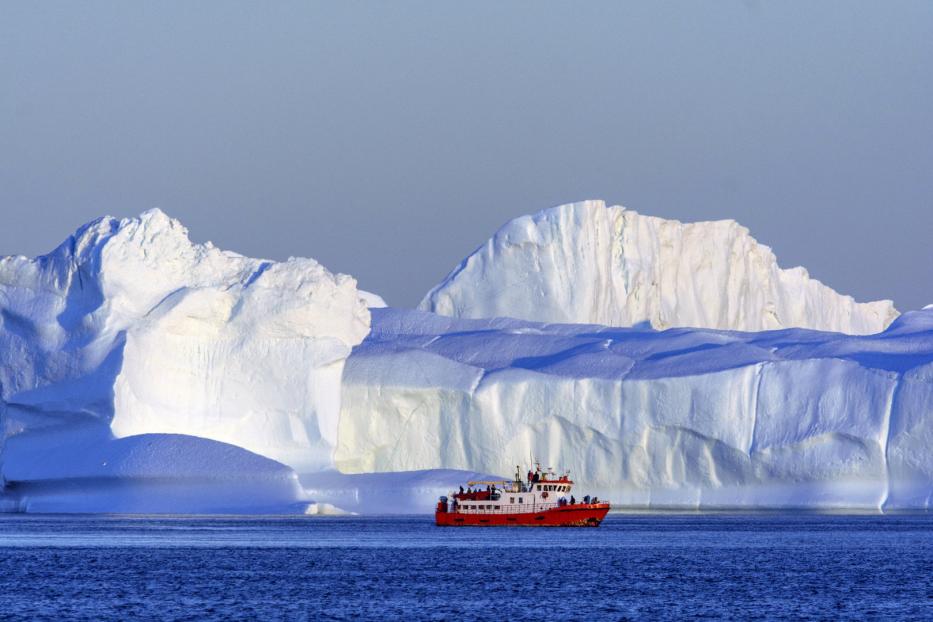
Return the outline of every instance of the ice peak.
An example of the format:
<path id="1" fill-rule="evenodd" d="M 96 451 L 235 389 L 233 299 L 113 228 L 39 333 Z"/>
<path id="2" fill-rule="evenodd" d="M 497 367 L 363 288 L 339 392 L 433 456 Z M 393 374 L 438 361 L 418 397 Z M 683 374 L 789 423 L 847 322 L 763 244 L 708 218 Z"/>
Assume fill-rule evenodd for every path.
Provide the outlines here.
<path id="1" fill-rule="evenodd" d="M 642 214 L 618 205 L 608 206 L 601 200 L 588 200 L 555 207 L 509 221 L 485 244 L 468 257 L 422 300 L 419 308 L 454 317 L 477 318 L 504 316 L 543 322 L 593 323 L 627 327 L 647 321 L 656 328 L 687 326 L 751 331 L 795 327 L 803 327 L 854 333 L 875 333 L 884 329 L 898 314 L 889 300 L 860 304 L 813 279 L 804 268 L 781 269 L 771 249 L 754 239 L 747 228 L 732 220 L 685 223 Z"/>
<path id="2" fill-rule="evenodd" d="M 60 413 L 63 420 L 85 421 L 90 414 L 108 434 L 119 436 L 197 431 L 195 435 L 239 445 L 293 464 L 329 464 L 336 432 L 342 363 L 352 349 L 369 331 L 370 314 L 353 278 L 332 273 L 312 258 L 295 258 L 282 262 L 249 258 L 205 244 L 191 243 L 186 227 L 157 208 L 129 218 L 102 217 L 83 225 L 52 253 L 33 259 L 18 257 L 0 261 L 0 471 L 3 463 L 2 448 L 7 437 L 30 428 L 33 410 Z M 19 420 L 6 418 L 11 403 L 29 404 Z"/>
<path id="3" fill-rule="evenodd" d="M 171 217 L 164 212 L 160 208 L 156 207 L 143 212 L 137 217 L 124 218 L 120 221 L 119 228 L 137 227 L 153 234 L 169 231 L 174 232 L 188 240 L 188 229 L 177 219 Z"/>

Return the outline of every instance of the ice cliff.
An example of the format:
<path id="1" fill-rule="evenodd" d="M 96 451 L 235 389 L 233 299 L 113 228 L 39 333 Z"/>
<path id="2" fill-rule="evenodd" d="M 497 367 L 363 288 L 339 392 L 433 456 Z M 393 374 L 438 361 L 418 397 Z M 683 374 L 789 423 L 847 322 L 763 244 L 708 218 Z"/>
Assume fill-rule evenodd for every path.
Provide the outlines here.
<path id="1" fill-rule="evenodd" d="M 165 469 L 182 448 L 210 457 L 216 475 L 236 471 L 235 464 L 260 465 L 281 490 L 290 490 L 281 462 L 298 471 L 315 471 L 331 467 L 338 425 L 341 374 L 346 357 L 369 330 L 369 305 L 379 301 L 358 291 L 352 277 L 332 274 L 312 259 L 293 258 L 283 262 L 252 259 L 205 244 L 192 244 L 184 227 L 157 209 L 129 219 L 102 218 L 84 226 L 50 254 L 36 258 L 8 257 L 0 259 L 0 415 L 2 446 L 0 473 L 8 491 L 66 476 L 74 451 L 67 451 L 67 438 L 83 439 L 86 455 L 117 456 L 141 442 L 172 446 Z M 46 459 L 59 462 L 57 476 L 28 463 Z M 39 450 L 46 442 L 64 449 L 51 454 Z M 158 477 L 150 459 L 145 477 Z M 197 438 L 167 443 L 176 434 Z M 216 449 L 220 443 L 235 446 L 228 450 Z M 88 471 L 88 478 L 104 477 Z"/>
<path id="2" fill-rule="evenodd" d="M 586 201 L 553 208 L 509 222 L 465 260 L 423 299 L 420 309 L 461 318 L 511 317 L 541 322 L 592 323 L 614 326 L 633 326 L 646 322 L 658 329 L 681 326 L 754 331 L 799 327 L 859 334 L 878 333 L 898 315 L 890 301 L 859 303 L 810 278 L 805 268 L 780 269 L 770 248 L 760 244 L 736 221 L 685 223 L 642 215 L 619 206 L 608 207 L 601 201 Z"/>
<path id="3" fill-rule="evenodd" d="M 338 467 L 347 472 L 393 471 L 443 467 L 511 474 L 517 462 L 536 455 L 555 467 L 571 467 L 574 480 L 619 504 L 656 507 L 798 507 L 930 508 L 933 492 L 933 309 L 904 314 L 879 335 L 859 336 L 795 329 L 749 333 L 703 329 L 614 328 L 595 325 L 546 324 L 507 319 L 463 320 L 417 311 L 374 309 L 372 332 L 354 351 L 346 368 L 336 458 Z"/>

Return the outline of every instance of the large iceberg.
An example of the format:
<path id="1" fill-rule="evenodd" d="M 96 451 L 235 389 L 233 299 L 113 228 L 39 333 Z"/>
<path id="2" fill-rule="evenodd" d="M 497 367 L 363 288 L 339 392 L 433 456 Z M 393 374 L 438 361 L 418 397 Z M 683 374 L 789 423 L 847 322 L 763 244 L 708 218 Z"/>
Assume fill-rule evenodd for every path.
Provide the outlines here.
<path id="1" fill-rule="evenodd" d="M 0 474 L 7 491 L 66 477 L 70 462 L 67 438 L 83 444 L 87 453 L 111 464 L 128 451 L 138 457 L 140 442 L 165 449 L 163 466 L 169 479 L 176 476 L 171 461 L 210 466 L 216 473 L 243 471 L 242 464 L 281 483 L 285 501 L 294 501 L 293 473 L 331 468 L 337 435 L 341 377 L 345 358 L 369 330 L 369 305 L 380 301 L 358 290 L 352 277 L 332 274 L 314 260 L 293 258 L 283 262 L 253 259 L 189 240 L 185 227 L 156 209 L 135 218 L 102 218 L 83 227 L 50 254 L 36 258 L 8 257 L 0 259 L 0 415 L 2 448 Z M 37 471 L 35 463 L 50 458 L 64 470 L 51 474 Z M 156 450 L 147 453 L 145 477 L 157 478 Z M 178 458 L 183 449 L 200 454 L 206 462 Z M 64 448 L 59 452 L 42 452 L 43 444 Z M 181 441 L 172 434 L 196 437 Z M 105 477 L 88 471 L 88 479 Z M 263 497 L 257 504 L 275 505 Z"/>
<path id="2" fill-rule="evenodd" d="M 765 507 L 930 508 L 933 491 L 933 309 L 906 313 L 880 334 L 863 337 L 794 328 L 756 333 L 682 328 L 665 330 L 540 323 L 508 319 L 464 320 L 411 310 L 373 309 L 372 332 L 352 354 L 346 367 L 336 457 L 337 467 L 345 472 L 397 471 L 443 467 L 507 474 L 534 455 L 557 468 L 571 468 L 575 481 L 621 505 L 653 507 Z"/>
<path id="3" fill-rule="evenodd" d="M 333 504 L 363 512 L 429 511 L 434 498 L 472 477 L 514 473 L 514 466 L 533 457 L 569 469 L 581 486 L 623 505 L 652 507 L 775 506 L 929 508 L 933 497 L 933 309 L 896 315 L 889 303 L 858 305 L 796 271 L 780 271 L 769 253 L 734 223 L 672 224 L 597 203 L 569 206 L 511 224 L 428 298 L 455 314 L 530 315 L 537 305 L 560 318 L 639 325 L 557 324 L 515 319 L 462 319 L 415 310 L 385 308 L 381 297 L 358 290 L 351 276 L 333 274 L 312 259 L 256 260 L 191 241 L 184 226 L 156 209 L 130 219 L 101 218 L 81 228 L 48 256 L 0 258 L 0 511 L 330 512 Z M 751 333 L 707 328 L 651 329 L 645 320 L 750 328 L 816 323 L 857 332 L 885 331 L 861 336 L 794 328 Z M 694 283 L 675 268 L 668 244 L 699 263 Z M 618 265 L 601 263 L 607 246 Z M 659 249 L 639 248 L 657 234 Z M 581 317 L 563 318 L 581 304 Z"/>
<path id="4" fill-rule="evenodd" d="M 752 331 L 797 327 L 869 335 L 883 330 L 898 314 L 890 301 L 859 303 L 810 278 L 805 268 L 780 269 L 772 250 L 753 239 L 748 230 L 732 220 L 686 223 L 642 215 L 619 206 L 608 207 L 601 201 L 586 201 L 553 208 L 509 222 L 454 270 L 424 298 L 419 308 L 439 314 L 465 318 L 511 317 L 541 322 L 592 323 L 613 326 L 632 326 L 645 323 L 659 329 L 684 326 Z"/>

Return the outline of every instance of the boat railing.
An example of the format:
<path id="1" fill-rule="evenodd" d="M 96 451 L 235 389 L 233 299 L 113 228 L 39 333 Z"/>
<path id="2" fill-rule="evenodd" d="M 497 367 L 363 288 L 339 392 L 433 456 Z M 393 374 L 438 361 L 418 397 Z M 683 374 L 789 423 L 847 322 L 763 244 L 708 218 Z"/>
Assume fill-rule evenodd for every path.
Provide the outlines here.
<path id="1" fill-rule="evenodd" d="M 523 504 L 490 504 L 492 508 L 480 507 L 458 507 L 458 511 L 469 513 L 486 514 L 521 513 L 528 513 L 548 510 L 563 506 L 556 502 L 549 502 L 547 503 Z M 571 505 L 568 503 L 562 505 Z"/>

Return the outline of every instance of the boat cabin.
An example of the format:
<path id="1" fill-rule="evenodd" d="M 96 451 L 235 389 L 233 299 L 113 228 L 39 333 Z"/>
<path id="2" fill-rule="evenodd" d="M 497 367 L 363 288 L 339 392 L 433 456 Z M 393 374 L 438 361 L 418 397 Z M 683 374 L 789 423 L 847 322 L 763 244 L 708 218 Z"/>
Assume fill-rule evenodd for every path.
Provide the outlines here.
<path id="1" fill-rule="evenodd" d="M 459 492 L 452 493 L 449 498 L 441 498 L 448 503 L 446 511 L 469 514 L 486 514 L 491 513 L 510 514 L 536 512 L 578 503 L 571 493 L 574 484 L 567 473 L 558 476 L 552 469 L 542 470 L 539 464 L 534 470 L 529 470 L 526 477 L 522 478 L 518 467 L 515 480 L 477 481 L 470 481 L 466 490 L 461 487 Z"/>

